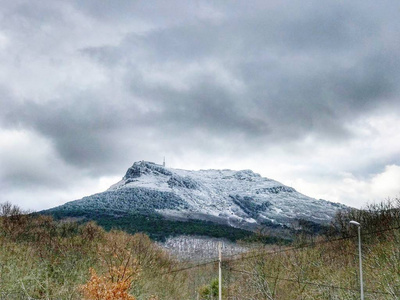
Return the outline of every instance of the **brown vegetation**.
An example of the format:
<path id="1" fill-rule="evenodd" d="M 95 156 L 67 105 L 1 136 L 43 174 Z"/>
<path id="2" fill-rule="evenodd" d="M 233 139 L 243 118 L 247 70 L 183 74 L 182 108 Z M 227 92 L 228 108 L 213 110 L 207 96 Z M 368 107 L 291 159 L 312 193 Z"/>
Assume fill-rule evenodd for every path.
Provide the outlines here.
<path id="1" fill-rule="evenodd" d="M 5 203 L 0 205 L 0 299 L 83 299 L 134 299 L 133 295 L 139 299 L 158 299 L 155 295 L 163 295 L 163 299 L 178 299 L 182 293 L 178 292 L 182 281 L 176 282 L 170 279 L 160 282 L 156 275 L 171 269 L 176 263 L 168 254 L 143 234 L 130 235 L 120 231 L 114 231 L 106 232 L 93 222 L 82 224 L 67 220 L 60 222 L 56 222 L 49 216 L 25 214 L 18 207 Z"/>
<path id="2" fill-rule="evenodd" d="M 89 281 L 84 285 L 83 284 L 81 288 L 84 298 L 88 300 L 135 300 L 136 298 L 128 294 L 128 291 L 131 285 L 132 281 L 130 278 L 134 275 L 136 275 L 132 269 L 121 266 L 119 268 L 113 267 L 107 275 L 99 276 L 96 273 L 94 269 L 90 269 L 91 276 Z"/>
<path id="3" fill-rule="evenodd" d="M 0 299 L 120 299 L 141 300 L 216 299 L 218 267 L 216 263 L 179 263 L 143 234 L 132 235 L 114 230 L 107 232 L 92 222 L 81 224 L 66 220 L 58 223 L 48 216 L 25 214 L 17 207 L 8 203 L 0 205 Z M 280 246 L 256 249 L 244 254 L 223 258 L 223 299 L 268 299 L 272 300 L 297 299 L 357 299 L 359 295 L 357 232 L 348 223 L 351 219 L 362 223 L 364 282 L 366 299 L 400 299 L 400 200 L 396 199 L 359 210 L 353 210 L 338 213 L 327 236 L 303 236 L 290 246 Z"/>

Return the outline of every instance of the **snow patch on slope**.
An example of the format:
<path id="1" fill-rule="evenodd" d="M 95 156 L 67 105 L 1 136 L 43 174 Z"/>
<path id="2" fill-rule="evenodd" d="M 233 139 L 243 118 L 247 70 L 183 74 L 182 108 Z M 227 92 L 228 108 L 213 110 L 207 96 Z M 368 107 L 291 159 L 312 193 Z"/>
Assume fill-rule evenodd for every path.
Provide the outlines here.
<path id="1" fill-rule="evenodd" d="M 109 188 L 108 192 L 124 189 L 129 189 L 133 191 L 137 188 L 143 188 L 172 193 L 181 199 L 186 203 L 185 208 L 175 209 L 157 209 L 157 212 L 169 217 L 186 219 L 190 218 L 211 219 L 215 218 L 223 220 L 227 223 L 236 225 L 241 222 L 257 224 L 265 221 L 277 224 L 288 224 L 295 219 L 302 218 L 319 223 L 328 222 L 339 208 L 345 208 L 342 205 L 308 197 L 287 186 L 268 178 L 264 178 L 250 170 L 233 171 L 228 169 L 222 170 L 204 170 L 194 171 L 168 168 L 149 162 L 141 161 L 133 164 L 121 181 Z"/>

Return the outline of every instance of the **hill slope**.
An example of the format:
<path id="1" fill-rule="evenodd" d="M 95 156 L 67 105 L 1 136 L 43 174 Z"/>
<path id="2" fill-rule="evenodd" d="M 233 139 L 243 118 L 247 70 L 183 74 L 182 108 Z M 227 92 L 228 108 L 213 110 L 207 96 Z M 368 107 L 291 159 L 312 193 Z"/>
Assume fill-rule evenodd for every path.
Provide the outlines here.
<path id="1" fill-rule="evenodd" d="M 177 226 L 181 226 L 188 221 L 194 221 L 201 225 L 205 222 L 224 228 L 233 228 L 252 231 L 261 226 L 279 227 L 289 226 L 298 219 L 302 219 L 319 224 L 327 223 L 342 205 L 308 197 L 291 188 L 271 179 L 264 178 L 250 170 L 235 171 L 231 170 L 207 170 L 193 171 L 168 168 L 149 162 L 136 162 L 127 171 L 122 180 L 110 187 L 107 191 L 83 198 L 46 211 L 54 215 L 63 216 L 101 216 L 108 219 L 108 224 L 132 222 L 132 217 L 138 222 L 146 223 L 150 230 L 163 222 L 170 221 Z"/>

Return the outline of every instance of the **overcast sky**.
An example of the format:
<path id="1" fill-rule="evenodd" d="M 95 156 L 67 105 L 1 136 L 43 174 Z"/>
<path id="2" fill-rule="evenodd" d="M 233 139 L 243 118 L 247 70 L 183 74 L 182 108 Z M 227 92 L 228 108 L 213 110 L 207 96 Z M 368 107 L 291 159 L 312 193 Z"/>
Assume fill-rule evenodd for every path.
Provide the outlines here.
<path id="1" fill-rule="evenodd" d="M 146 160 L 161 163 L 165 155 L 168 167 L 190 169 L 249 169 L 290 186 L 307 195 L 357 207 L 400 195 L 400 4 L 399 0 L 271 1 L 181 1 L 17 0 L 0 0 L 0 202 L 10 201 L 26 209 L 38 210 L 48 208 L 104 190 L 120 179 L 135 161 Z"/>

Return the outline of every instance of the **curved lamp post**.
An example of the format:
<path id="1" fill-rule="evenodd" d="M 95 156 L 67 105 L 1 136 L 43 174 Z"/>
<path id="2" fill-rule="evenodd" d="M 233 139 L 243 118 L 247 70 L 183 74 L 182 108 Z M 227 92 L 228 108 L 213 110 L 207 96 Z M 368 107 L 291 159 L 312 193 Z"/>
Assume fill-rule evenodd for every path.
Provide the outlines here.
<path id="1" fill-rule="evenodd" d="M 359 253 L 359 260 L 360 278 L 360 286 L 361 296 L 361 300 L 364 300 L 363 285 L 363 277 L 362 266 L 362 262 L 361 243 L 361 235 L 360 233 L 361 227 L 360 223 L 357 222 L 353 220 L 349 223 L 358 227 L 358 235 Z"/>

